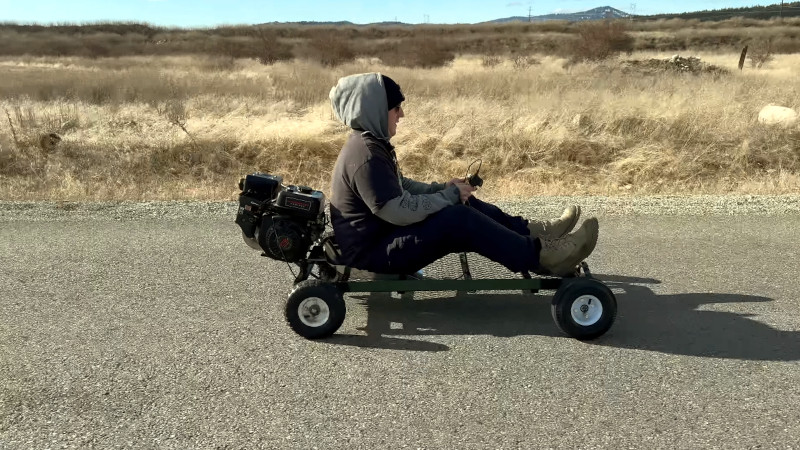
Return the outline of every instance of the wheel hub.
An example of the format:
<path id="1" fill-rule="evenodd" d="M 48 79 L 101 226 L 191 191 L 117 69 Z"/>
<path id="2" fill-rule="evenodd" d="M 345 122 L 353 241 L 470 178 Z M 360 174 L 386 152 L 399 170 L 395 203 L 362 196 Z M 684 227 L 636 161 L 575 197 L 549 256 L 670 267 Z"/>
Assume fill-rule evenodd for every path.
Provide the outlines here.
<path id="1" fill-rule="evenodd" d="M 603 314 L 603 306 L 599 299 L 593 295 L 583 295 L 574 300 L 571 310 L 572 319 L 578 324 L 582 326 L 589 326 L 593 325 L 599 321 Z"/>
<path id="2" fill-rule="evenodd" d="M 298 315 L 302 323 L 310 327 L 318 327 L 324 325 L 330 319 L 330 309 L 325 301 L 317 297 L 309 297 L 302 301 L 298 306 Z"/>

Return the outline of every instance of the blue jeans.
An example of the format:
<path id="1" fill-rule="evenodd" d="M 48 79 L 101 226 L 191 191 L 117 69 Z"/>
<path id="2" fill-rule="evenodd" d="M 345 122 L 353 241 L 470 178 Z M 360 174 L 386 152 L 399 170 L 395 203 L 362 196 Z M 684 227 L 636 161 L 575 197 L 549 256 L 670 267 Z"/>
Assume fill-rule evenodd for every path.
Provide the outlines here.
<path id="1" fill-rule="evenodd" d="M 471 196 L 467 205 L 459 204 L 448 207 L 428 217 L 424 221 L 406 226 L 398 226 L 360 253 L 353 264 L 354 267 L 380 273 L 413 273 L 450 253 L 475 252 L 504 266 L 514 272 L 531 271 L 538 267 L 541 244 L 539 239 L 531 236 L 527 227 L 528 222 L 521 217 L 508 215 L 495 206 Z"/>

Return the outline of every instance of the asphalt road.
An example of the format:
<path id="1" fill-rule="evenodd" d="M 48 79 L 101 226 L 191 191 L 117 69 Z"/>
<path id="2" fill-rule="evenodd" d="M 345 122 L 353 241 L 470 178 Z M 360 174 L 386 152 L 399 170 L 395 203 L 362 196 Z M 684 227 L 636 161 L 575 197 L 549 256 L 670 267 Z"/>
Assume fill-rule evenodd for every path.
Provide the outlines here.
<path id="1" fill-rule="evenodd" d="M 303 341 L 284 324 L 283 307 L 292 279 L 286 266 L 262 257 L 244 245 L 231 217 L 219 215 L 121 220 L 0 221 L 0 448 L 383 448 L 800 448 L 800 316 L 797 265 L 800 255 L 800 216 L 793 214 L 739 216 L 601 216 L 601 241 L 588 263 L 616 292 L 620 310 L 615 326 L 603 337 L 587 344 L 562 336 L 550 317 L 550 295 L 495 295 L 405 300 L 378 295 L 348 296 L 348 317 L 335 338 L 319 342 Z"/>

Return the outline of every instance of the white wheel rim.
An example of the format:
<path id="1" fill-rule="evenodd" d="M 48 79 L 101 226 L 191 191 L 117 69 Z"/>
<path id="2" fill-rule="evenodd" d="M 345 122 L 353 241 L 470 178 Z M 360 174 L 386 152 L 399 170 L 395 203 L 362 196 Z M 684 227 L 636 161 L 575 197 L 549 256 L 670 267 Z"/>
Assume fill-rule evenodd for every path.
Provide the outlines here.
<path id="1" fill-rule="evenodd" d="M 329 320 L 330 314 L 330 310 L 326 302 L 320 298 L 316 297 L 310 297 L 303 300 L 298 307 L 298 315 L 302 323 L 310 327 L 318 327 L 323 325 Z"/>
<path id="2" fill-rule="evenodd" d="M 590 295 L 582 295 L 573 301 L 571 308 L 572 319 L 578 324 L 582 326 L 589 326 L 598 322 L 602 316 L 603 312 L 603 307 L 601 302 L 596 296 Z"/>

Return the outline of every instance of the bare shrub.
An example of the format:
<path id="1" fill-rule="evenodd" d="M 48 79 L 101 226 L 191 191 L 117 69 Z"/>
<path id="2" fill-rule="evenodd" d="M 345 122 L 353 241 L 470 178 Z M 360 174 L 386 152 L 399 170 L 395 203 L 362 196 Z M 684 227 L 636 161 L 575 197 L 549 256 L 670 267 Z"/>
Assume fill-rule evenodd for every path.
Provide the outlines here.
<path id="1" fill-rule="evenodd" d="M 502 60 L 501 56 L 491 55 L 485 55 L 482 57 L 481 64 L 483 67 L 490 68 L 496 67 L 497 65 L 501 64 Z"/>
<path id="2" fill-rule="evenodd" d="M 772 52 L 772 40 L 770 39 L 765 43 L 761 43 L 757 45 L 754 45 L 750 51 L 748 56 L 750 60 L 751 68 L 759 69 L 766 65 L 774 59 Z"/>
<path id="3" fill-rule="evenodd" d="M 604 60 L 623 52 L 631 52 L 633 49 L 634 40 L 626 31 L 626 24 L 621 21 L 588 21 L 577 24 L 578 38 L 573 49 L 574 53 L 574 57 L 580 60 Z"/>
<path id="4" fill-rule="evenodd" d="M 165 102 L 160 104 L 156 105 L 156 109 L 159 115 L 165 118 L 168 122 L 184 131 L 194 143 L 195 139 L 193 135 L 189 133 L 186 127 L 189 118 L 189 114 L 186 108 L 186 104 L 188 95 L 185 87 L 181 84 L 174 80 L 167 80 L 169 94 Z"/>
<path id="5" fill-rule="evenodd" d="M 422 38 L 412 38 L 393 45 L 387 48 L 379 56 L 385 64 L 392 66 L 399 66 L 413 68 L 431 68 L 444 66 L 452 62 L 455 56 L 453 52 L 442 43 L 437 41 L 433 41 Z"/>
<path id="6" fill-rule="evenodd" d="M 261 64 L 270 65 L 283 60 L 291 60 L 294 56 L 291 47 L 287 44 L 283 43 L 278 40 L 278 35 L 274 30 L 270 30 L 264 27 L 258 27 L 254 33 L 258 43 L 258 48 L 256 58 Z"/>
<path id="7" fill-rule="evenodd" d="M 304 50 L 303 55 L 308 59 L 316 61 L 327 67 L 334 67 L 352 61 L 357 55 L 346 40 L 339 36 L 334 36 L 333 34 L 323 35 L 315 36 L 310 39 L 308 45 Z"/>
<path id="8" fill-rule="evenodd" d="M 541 64 L 539 60 L 531 56 L 527 55 L 514 55 L 511 59 L 514 69 L 518 70 L 522 70 L 527 69 L 531 66 Z"/>

